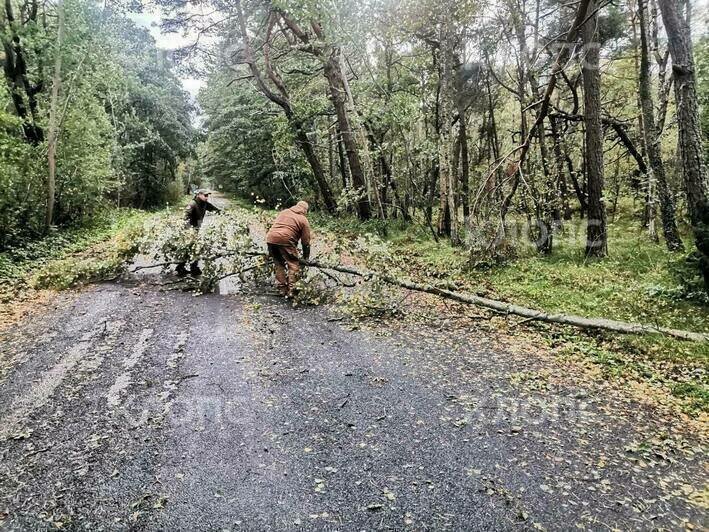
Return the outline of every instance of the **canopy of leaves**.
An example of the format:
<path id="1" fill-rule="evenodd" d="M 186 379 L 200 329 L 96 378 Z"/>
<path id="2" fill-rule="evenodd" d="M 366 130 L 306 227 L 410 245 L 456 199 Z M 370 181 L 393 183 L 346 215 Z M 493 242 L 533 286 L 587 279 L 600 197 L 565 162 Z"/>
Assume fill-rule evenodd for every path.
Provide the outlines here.
<path id="1" fill-rule="evenodd" d="M 54 223 L 58 225 L 78 224 L 109 202 L 145 207 L 157 205 L 181 193 L 188 183 L 176 182 L 178 164 L 192 155 L 194 134 L 191 122 L 192 105 L 172 69 L 170 58 L 158 50 L 153 39 L 146 30 L 139 28 L 122 13 L 84 0 L 66 0 L 63 4 L 66 14 L 65 39 L 58 47 L 55 6 L 44 4 L 36 16 L 24 16 L 26 5 L 10 1 L 10 12 L 24 13 L 22 18 L 10 25 L 6 11 L 0 19 L 0 39 L 7 46 L 13 39 L 26 65 L 25 77 L 32 90 L 26 90 L 7 72 L 0 86 L 0 249 L 44 232 L 45 183 L 47 178 L 46 142 L 32 143 L 25 133 L 25 127 L 30 118 L 23 117 L 16 103 L 35 101 L 31 120 L 39 130 L 46 131 L 49 123 L 49 99 L 53 81 L 50 66 L 60 55 L 59 128 Z"/>

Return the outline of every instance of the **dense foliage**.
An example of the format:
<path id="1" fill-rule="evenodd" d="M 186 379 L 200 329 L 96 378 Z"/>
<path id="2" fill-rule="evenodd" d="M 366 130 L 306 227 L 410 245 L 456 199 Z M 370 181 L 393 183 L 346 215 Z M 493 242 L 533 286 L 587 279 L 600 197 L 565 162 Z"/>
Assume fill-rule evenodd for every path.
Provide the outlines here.
<path id="1" fill-rule="evenodd" d="M 157 205 L 181 194 L 186 185 L 179 177 L 178 165 L 192 155 L 191 104 L 172 68 L 169 58 L 159 51 L 148 31 L 137 27 L 120 9 L 104 7 L 84 0 L 67 0 L 54 5 L 15 0 L 6 3 L 0 15 L 0 40 L 3 45 L 4 78 L 0 85 L 0 249 L 42 235 L 53 225 L 65 226 L 81 222 L 109 203 L 145 207 Z M 48 154 L 52 127 L 56 128 L 56 186 L 53 194 L 54 206 L 50 221 L 46 219 L 48 196 Z M 53 108 L 52 101 L 55 86 L 57 90 Z M 59 31 L 61 13 L 64 27 Z"/>
<path id="2" fill-rule="evenodd" d="M 216 184 L 226 191 L 235 193 L 243 197 L 255 196 L 266 199 L 271 206 L 284 201 L 293 194 L 304 193 L 303 186 L 306 182 L 306 170 L 299 167 L 300 161 L 296 155 L 290 153 L 291 142 L 280 142 L 286 146 L 285 153 L 278 155 L 275 150 L 279 134 L 283 128 L 281 119 L 257 93 L 247 87 L 239 86 L 233 88 L 227 85 L 229 79 L 215 73 L 203 91 L 200 103 L 206 117 L 204 126 L 209 132 L 206 140 L 200 147 L 200 158 L 204 167 L 204 172 Z M 290 170 L 287 174 L 282 169 L 285 165 Z"/>
<path id="3" fill-rule="evenodd" d="M 213 45 L 190 48 L 186 61 L 208 67 L 208 82 L 201 95 L 207 137 L 200 154 L 217 183 L 244 196 L 256 195 L 272 206 L 304 197 L 323 210 L 369 218 L 414 220 L 468 250 L 472 264 L 513 257 L 522 240 L 532 240 L 541 254 L 549 255 L 570 227 L 580 251 L 597 258 L 614 252 L 607 228 L 622 201 L 633 201 L 639 229 L 674 252 L 691 249 L 697 234 L 694 264 L 709 264 L 703 228 L 708 190 L 706 169 L 693 164 L 697 135 L 692 117 L 699 113 L 705 146 L 707 137 L 707 41 L 696 31 L 705 22 L 693 2 L 660 0 L 614 3 L 584 1 L 571 4 L 550 0 L 360 2 L 303 0 L 212 2 L 213 10 L 204 16 L 203 3 L 165 1 L 166 27 L 209 36 Z M 693 41 L 696 69 L 674 68 L 690 58 Z M 666 19 L 675 29 L 668 33 Z"/>

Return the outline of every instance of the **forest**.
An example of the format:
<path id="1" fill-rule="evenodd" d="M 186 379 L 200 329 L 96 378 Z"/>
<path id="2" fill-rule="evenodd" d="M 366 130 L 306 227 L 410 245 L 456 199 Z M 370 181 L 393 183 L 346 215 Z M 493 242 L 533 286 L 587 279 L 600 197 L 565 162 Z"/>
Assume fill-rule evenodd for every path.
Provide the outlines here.
<path id="1" fill-rule="evenodd" d="M 0 12 L 0 530 L 706 530 L 709 394 L 709 9 L 703 0 L 2 0 Z"/>
<path id="2" fill-rule="evenodd" d="M 108 206 L 153 207 L 181 197 L 185 191 L 182 183 L 185 166 L 193 157 L 196 131 L 192 123 L 194 106 L 183 89 L 168 54 L 158 49 L 148 31 L 131 22 L 126 7 L 72 0 L 56 3 L 35 1 L 23 2 L 8 1 L 0 11 L 0 36 L 2 47 L 3 82 L 0 86 L 0 249 L 35 240 L 57 228 L 80 225 Z"/>
<path id="3" fill-rule="evenodd" d="M 606 227 L 620 209 L 630 209 L 649 240 L 688 257 L 707 282 L 707 121 L 707 41 L 702 13 L 694 14 L 691 2 L 583 3 L 571 5 L 539 2 L 437 2 L 245 3 L 161 2 L 161 30 L 192 38 L 191 44 L 169 52 L 158 49 L 151 35 L 128 17 L 142 6 L 120 4 L 8 2 L 2 12 L 4 77 L 1 248 L 23 239 L 37 238 L 52 228 L 80 223 L 106 205 L 148 208 L 175 201 L 203 180 L 218 188 L 274 207 L 307 197 L 318 209 L 335 216 L 354 214 L 361 220 L 390 219 L 427 226 L 434 235 L 469 250 L 471 262 L 505 261 L 522 239 L 534 244 L 540 254 L 553 255 L 555 236 L 573 235 L 588 257 L 600 258 L 613 251 Z M 206 79 L 196 105 L 181 88 L 179 75 L 189 73 Z"/>
<path id="4" fill-rule="evenodd" d="M 553 255 L 556 239 L 572 240 L 589 259 L 614 254 L 606 225 L 621 214 L 630 215 L 647 240 L 685 257 L 687 292 L 701 292 L 709 277 L 709 250 L 706 165 L 709 136 L 709 42 L 706 13 L 692 3 L 654 0 L 565 3 L 541 0 L 434 2 L 413 0 L 405 2 L 191 2 L 163 0 L 154 5 L 108 2 L 102 6 L 78 0 L 51 2 L 8 1 L 1 13 L 4 82 L 1 95 L 0 248 L 40 238 L 52 229 L 78 225 L 108 206 L 154 207 L 177 201 L 201 182 L 274 208 L 306 197 L 319 210 L 333 216 L 416 224 L 469 253 L 471 263 L 496 264 L 514 257 L 520 242 L 533 244 L 540 255 Z M 159 50 L 148 30 L 132 21 L 131 14 L 151 9 L 160 13 L 161 31 L 185 37 L 190 43 L 174 50 Z M 203 79 L 197 103 L 181 88 L 181 75 Z"/>

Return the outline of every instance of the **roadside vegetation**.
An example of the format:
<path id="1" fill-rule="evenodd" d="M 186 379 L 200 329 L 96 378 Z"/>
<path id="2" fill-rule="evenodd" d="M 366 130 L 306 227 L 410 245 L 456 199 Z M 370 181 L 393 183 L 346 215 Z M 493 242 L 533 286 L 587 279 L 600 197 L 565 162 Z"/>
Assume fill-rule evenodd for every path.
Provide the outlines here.
<path id="1" fill-rule="evenodd" d="M 439 283 L 460 290 L 545 311 L 614 319 L 709 333 L 709 310 L 701 279 L 696 273 L 691 256 L 674 254 L 647 240 L 629 208 L 609 224 L 609 237 L 614 243 L 613 254 L 602 261 L 588 262 L 573 237 L 565 239 L 563 233 L 559 235 L 557 247 L 552 256 L 541 256 L 535 252 L 533 243 L 521 240 L 515 250 L 515 259 L 493 264 L 478 264 L 465 250 L 434 239 L 426 226 L 405 224 L 395 221 L 384 223 L 362 223 L 353 218 L 345 220 L 324 216 L 316 217 L 315 226 L 324 230 L 326 237 L 344 243 L 367 234 L 376 247 L 383 245 L 386 252 L 374 252 L 368 266 L 379 271 L 396 272 L 415 281 Z M 549 346 L 566 355 L 591 360 L 609 377 L 631 377 L 662 385 L 681 400 L 689 413 L 709 412 L 709 345 L 655 336 L 616 335 L 528 322 L 524 325 L 538 330 Z M 378 315 L 387 304 L 377 301 Z M 397 304 L 397 298 L 391 298 L 389 304 Z"/>
<path id="2" fill-rule="evenodd" d="M 194 107 L 174 71 L 175 66 L 166 53 L 158 49 L 149 31 L 134 24 L 124 6 L 104 6 L 82 0 L 65 0 L 51 4 L 10 0 L 0 8 L 0 44 L 4 45 L 0 60 L 4 67 L 0 76 L 0 252 L 12 248 L 14 256 L 22 259 L 20 248 L 27 247 L 29 256 L 40 248 L 61 246 L 75 237 L 83 239 L 86 232 L 76 227 L 95 229 L 114 222 L 104 220 L 114 214 L 118 224 L 125 211 L 112 209 L 122 207 L 152 209 L 175 201 L 200 180 L 193 168 L 195 130 L 191 123 Z M 57 237 L 56 230 L 67 232 Z"/>
<path id="3" fill-rule="evenodd" d="M 12 317 L 21 312 L 24 303 L 32 300 L 42 289 L 60 290 L 92 282 L 113 278 L 125 268 L 126 262 L 135 256 L 147 222 L 158 215 L 154 212 L 127 208 L 103 210 L 81 226 L 51 233 L 43 238 L 0 251 L 0 329 L 12 322 Z"/>

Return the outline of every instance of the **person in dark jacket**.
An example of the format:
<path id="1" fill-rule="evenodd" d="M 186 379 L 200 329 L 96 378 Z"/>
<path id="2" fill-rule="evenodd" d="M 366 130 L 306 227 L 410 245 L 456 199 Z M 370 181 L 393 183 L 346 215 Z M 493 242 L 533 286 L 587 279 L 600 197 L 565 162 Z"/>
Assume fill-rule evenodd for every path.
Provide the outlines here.
<path id="1" fill-rule="evenodd" d="M 200 228 L 204 219 L 206 212 L 221 212 L 221 210 L 209 202 L 210 191 L 203 189 L 198 189 L 195 194 L 194 198 L 186 207 L 184 213 L 184 219 L 186 226 L 191 228 L 196 231 Z M 183 276 L 189 273 L 194 276 L 199 276 L 202 272 L 198 265 L 198 261 L 195 261 L 190 264 L 190 269 L 188 273 L 185 262 L 178 264 L 176 271 L 179 276 Z"/>
<path id="2" fill-rule="evenodd" d="M 269 254 L 272 258 L 274 263 L 277 289 L 284 295 L 288 297 L 293 296 L 293 288 L 299 277 L 300 267 L 297 246 L 300 240 L 303 250 L 303 258 L 308 261 L 310 253 L 310 226 L 306 216 L 309 206 L 305 201 L 299 201 L 296 205 L 279 213 L 275 220 L 266 237 Z"/>

